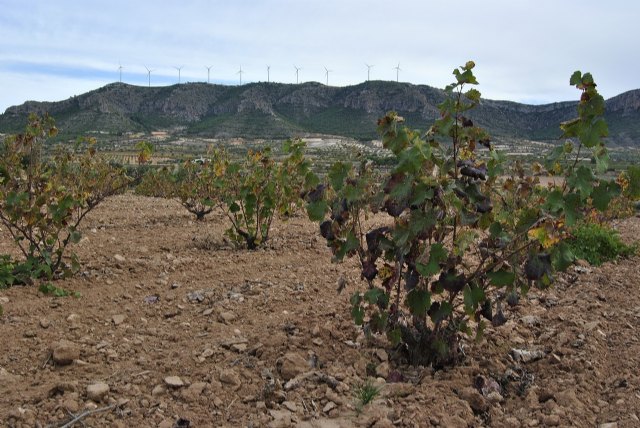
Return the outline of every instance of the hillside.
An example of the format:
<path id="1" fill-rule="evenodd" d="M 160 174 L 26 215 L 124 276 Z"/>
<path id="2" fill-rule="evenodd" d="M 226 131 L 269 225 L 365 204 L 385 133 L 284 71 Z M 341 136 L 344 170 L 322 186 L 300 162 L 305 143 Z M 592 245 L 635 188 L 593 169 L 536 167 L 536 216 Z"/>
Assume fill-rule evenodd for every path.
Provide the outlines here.
<path id="1" fill-rule="evenodd" d="M 0 117 L 0 133 L 18 132 L 24 125 L 26 116 L 31 112 L 48 112 L 55 117 L 64 138 L 97 131 L 113 134 L 141 131 L 168 130 L 187 136 L 219 137 L 276 138 L 313 134 L 328 134 L 364 139 L 375 138 L 375 124 L 377 119 L 389 110 L 397 111 L 406 118 L 409 125 L 424 130 L 437 115 L 437 106 L 444 96 L 443 91 L 428 86 L 384 81 L 371 81 L 347 87 L 332 87 L 313 82 L 301 84 L 256 83 L 239 86 L 228 86 L 200 83 L 192 83 L 162 87 L 141 87 L 118 83 L 110 84 L 96 90 L 58 102 L 29 102 L 8 108 Z M 497 137 L 545 140 L 558 138 L 558 123 L 575 115 L 575 101 L 540 105 L 529 105 L 506 101 L 483 100 L 481 106 L 474 111 L 472 117 Z M 635 145 L 640 139 L 640 90 L 634 90 L 609 99 L 607 105 L 612 144 Z"/>

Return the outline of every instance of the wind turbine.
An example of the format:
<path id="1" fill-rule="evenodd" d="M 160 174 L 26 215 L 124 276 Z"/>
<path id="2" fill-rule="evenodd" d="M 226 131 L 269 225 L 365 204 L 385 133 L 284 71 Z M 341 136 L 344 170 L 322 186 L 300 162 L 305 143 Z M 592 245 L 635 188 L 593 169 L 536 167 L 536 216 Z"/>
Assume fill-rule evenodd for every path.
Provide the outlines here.
<path id="1" fill-rule="evenodd" d="M 329 86 L 329 80 L 328 82 L 329 73 L 333 71 L 334 70 L 330 70 L 326 68 L 326 66 L 323 68 L 325 69 L 326 79 L 326 85 Z"/>
<path id="2" fill-rule="evenodd" d="M 179 67 L 174 67 L 177 71 L 178 69 L 178 78 L 179 76 L 178 84 L 182 83 L 181 82 L 181 69 L 185 66 L 181 66 Z"/>
<path id="3" fill-rule="evenodd" d="M 267 81 L 269 84 L 270 80 L 270 65 L 267 65 L 267 77 L 268 77 Z"/>
<path id="4" fill-rule="evenodd" d="M 149 69 L 145 64 L 145 68 L 147 69 L 148 73 L 148 85 L 150 88 L 150 80 L 151 72 L 155 70 L 153 70 Z"/>
<path id="5" fill-rule="evenodd" d="M 367 68 L 367 81 L 371 80 L 370 79 L 370 69 L 375 66 L 374 65 L 370 65 L 365 63 L 365 64 Z"/>
<path id="6" fill-rule="evenodd" d="M 398 65 L 394 68 L 396 71 L 396 80 L 398 83 L 399 79 L 399 71 L 401 71 L 400 64 L 399 62 Z"/>
<path id="7" fill-rule="evenodd" d="M 294 65 L 294 67 L 296 71 L 296 84 L 300 83 L 299 82 L 298 75 L 299 77 L 299 70 L 300 70 L 302 69 Z"/>
<path id="8" fill-rule="evenodd" d="M 119 74 L 119 80 L 121 84 L 122 81 L 122 71 L 123 67 L 119 62 L 119 68 L 118 66 Z"/>
<path id="9" fill-rule="evenodd" d="M 243 71 L 241 67 L 240 65 L 240 68 L 238 72 L 236 73 L 239 74 L 239 78 L 240 86 L 242 85 L 242 75 Z"/>
<path id="10" fill-rule="evenodd" d="M 207 67 L 207 83 L 210 83 L 210 69 L 214 66 L 205 66 L 206 69 Z"/>

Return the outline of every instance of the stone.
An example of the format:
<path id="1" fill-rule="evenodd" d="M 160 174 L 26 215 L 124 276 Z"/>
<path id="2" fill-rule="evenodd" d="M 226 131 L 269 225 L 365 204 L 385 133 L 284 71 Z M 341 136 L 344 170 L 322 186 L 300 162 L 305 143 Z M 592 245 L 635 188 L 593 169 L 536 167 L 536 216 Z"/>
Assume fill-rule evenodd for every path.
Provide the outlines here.
<path id="1" fill-rule="evenodd" d="M 325 393 L 325 398 L 329 401 L 333 402 L 339 405 L 342 404 L 344 400 L 335 392 L 328 386 L 327 387 Z"/>
<path id="2" fill-rule="evenodd" d="M 239 353 L 246 351 L 247 347 L 247 344 L 245 343 L 239 343 L 231 345 L 231 350 L 232 350 Z"/>
<path id="3" fill-rule="evenodd" d="M 220 373 L 219 380 L 224 384 L 226 384 L 234 386 L 240 385 L 241 381 L 238 375 L 234 370 L 230 369 L 225 369 Z"/>
<path id="4" fill-rule="evenodd" d="M 288 427 L 292 426 L 291 412 L 284 410 L 270 410 L 269 413 L 273 419 L 269 424 L 269 428 L 281 428 Z"/>
<path id="5" fill-rule="evenodd" d="M 504 401 L 504 397 L 498 392 L 494 391 L 489 393 L 486 397 L 489 402 L 493 404 L 495 404 L 500 403 Z"/>
<path id="6" fill-rule="evenodd" d="M 163 386 L 159 384 L 155 386 L 152 391 L 151 394 L 153 397 L 158 397 L 164 395 L 166 392 L 166 388 Z"/>
<path id="7" fill-rule="evenodd" d="M 209 385 L 205 382 L 194 382 L 194 383 L 184 390 L 183 389 L 182 395 L 186 402 L 193 402 L 197 401 L 204 391 Z"/>
<path id="8" fill-rule="evenodd" d="M 276 365 L 281 376 L 285 381 L 292 379 L 298 375 L 304 373 L 310 369 L 309 365 L 306 359 L 299 354 L 294 352 L 289 352 L 277 361 Z"/>
<path id="9" fill-rule="evenodd" d="M 79 359 L 80 355 L 80 351 L 78 347 L 72 342 L 63 339 L 58 342 L 54 343 L 51 347 L 52 355 L 52 359 L 55 364 L 60 365 L 67 365 L 72 364 L 74 360 Z"/>
<path id="10" fill-rule="evenodd" d="M 389 371 L 390 367 L 388 362 L 383 362 L 377 366 L 375 370 L 376 376 L 382 378 L 386 379 L 389 375 Z"/>
<path id="11" fill-rule="evenodd" d="M 541 350 L 537 350 L 515 349 L 515 348 L 511 350 L 511 355 L 515 361 L 519 361 L 525 363 L 533 362 L 542 358 L 546 355 L 545 351 Z"/>
<path id="12" fill-rule="evenodd" d="M 112 320 L 113 324 L 117 326 L 121 324 L 125 321 L 126 317 L 127 316 L 122 314 L 112 315 Z"/>
<path id="13" fill-rule="evenodd" d="M 179 388 L 185 386 L 185 384 L 183 380 L 178 376 L 169 376 L 164 378 L 164 381 L 166 385 L 172 388 Z"/>
<path id="14" fill-rule="evenodd" d="M 552 415 L 544 416 L 542 420 L 542 424 L 546 427 L 557 426 L 560 424 L 560 419 L 559 415 L 555 414 Z"/>
<path id="15" fill-rule="evenodd" d="M 382 362 L 388 362 L 388 354 L 386 351 L 386 350 L 379 348 L 380 349 L 376 349 L 375 354 L 378 359 Z"/>
<path id="16" fill-rule="evenodd" d="M 238 318 L 236 314 L 234 312 L 228 311 L 224 311 L 226 312 L 221 312 L 218 317 L 219 321 L 225 324 L 228 324 L 234 322 Z"/>
<path id="17" fill-rule="evenodd" d="M 127 259 L 123 256 L 119 254 L 115 254 L 117 255 L 114 255 L 114 260 L 118 263 L 124 263 L 126 260 Z"/>
<path id="18" fill-rule="evenodd" d="M 618 423 L 616 422 L 609 422 L 607 423 L 600 424 L 599 423 L 598 428 L 618 428 Z"/>
<path id="19" fill-rule="evenodd" d="M 337 406 L 334 402 L 330 401 L 328 401 L 323 408 L 323 413 L 328 413 L 332 411 L 333 409 L 337 408 Z"/>
<path id="20" fill-rule="evenodd" d="M 489 403 L 480 393 L 477 389 L 470 387 L 466 387 L 460 391 L 459 396 L 462 400 L 466 401 L 474 412 L 479 413 L 483 413 L 487 411 L 490 407 Z"/>
<path id="21" fill-rule="evenodd" d="M 102 382 L 98 382 L 90 385 L 86 387 L 87 398 L 95 402 L 102 401 L 109 392 L 110 388 L 108 384 Z"/>
<path id="22" fill-rule="evenodd" d="M 578 398 L 575 389 L 568 389 L 563 391 L 562 391 L 555 394 L 555 399 L 559 406 L 571 409 L 578 414 L 584 414 L 586 410 L 585 406 L 582 401 L 582 400 Z"/>
<path id="23" fill-rule="evenodd" d="M 210 348 L 206 348 L 202 353 L 200 357 L 203 359 L 205 359 L 214 355 L 214 350 Z"/>
<path id="24" fill-rule="evenodd" d="M 591 266 L 589 262 L 584 259 L 577 259 L 573 262 L 577 265 L 583 267 L 589 267 Z"/>
<path id="25" fill-rule="evenodd" d="M 173 420 L 165 419 L 158 424 L 158 428 L 173 428 L 174 426 L 174 422 Z"/>
<path id="26" fill-rule="evenodd" d="M 51 321 L 45 318 L 41 318 L 39 321 L 39 324 L 41 328 L 46 329 L 51 326 Z"/>
<path id="27" fill-rule="evenodd" d="M 19 376 L 12 374 L 2 367 L 0 367 L 0 385 L 5 386 L 6 386 L 7 383 L 12 382 L 19 380 Z"/>
<path id="28" fill-rule="evenodd" d="M 540 318 L 534 315 L 527 315 L 520 318 L 520 322 L 525 325 L 531 327 L 539 325 L 541 324 Z"/>
<path id="29" fill-rule="evenodd" d="M 72 413 L 76 413 L 80 410 L 80 406 L 78 402 L 74 399 L 70 398 L 66 399 L 62 402 L 62 406 Z"/>
<path id="30" fill-rule="evenodd" d="M 284 401 L 282 404 L 282 406 L 286 408 L 288 410 L 293 413 L 296 413 L 297 411 L 297 407 L 295 403 L 290 401 Z"/>

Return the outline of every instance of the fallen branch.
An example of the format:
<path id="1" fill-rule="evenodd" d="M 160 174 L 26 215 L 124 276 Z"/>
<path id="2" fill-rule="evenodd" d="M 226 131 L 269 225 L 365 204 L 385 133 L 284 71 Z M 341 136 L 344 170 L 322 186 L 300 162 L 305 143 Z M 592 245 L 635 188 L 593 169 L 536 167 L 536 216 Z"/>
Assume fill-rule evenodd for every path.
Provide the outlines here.
<path id="1" fill-rule="evenodd" d="M 71 420 L 58 427 L 59 428 L 70 428 L 76 423 L 80 421 L 84 418 L 93 414 L 111 410 L 116 407 L 116 404 L 112 404 L 112 405 L 101 408 L 86 411 L 76 416 Z"/>

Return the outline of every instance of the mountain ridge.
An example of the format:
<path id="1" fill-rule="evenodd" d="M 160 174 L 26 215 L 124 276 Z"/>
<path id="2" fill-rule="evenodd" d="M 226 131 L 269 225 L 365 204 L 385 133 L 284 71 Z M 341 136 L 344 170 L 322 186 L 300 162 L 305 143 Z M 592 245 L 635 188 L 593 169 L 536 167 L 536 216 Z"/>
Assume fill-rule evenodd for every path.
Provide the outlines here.
<path id="1" fill-rule="evenodd" d="M 281 138 L 314 134 L 328 134 L 363 139 L 375 139 L 376 119 L 393 109 L 406 119 L 408 126 L 424 130 L 438 115 L 437 105 L 445 98 L 444 91 L 429 86 L 385 81 L 371 81 L 345 87 L 333 87 L 314 82 L 299 84 L 267 83 L 252 83 L 240 86 L 227 86 L 203 83 L 189 83 L 158 87 L 145 87 L 119 83 L 112 83 L 92 91 L 57 102 L 28 101 L 20 105 L 9 107 L 0 117 L 0 133 L 20 132 L 29 113 L 49 113 L 55 118 L 63 136 L 70 137 L 98 131 L 114 134 L 130 132 L 169 130 L 177 134 L 210 137 Z M 470 117 L 497 137 L 545 141 L 557 139 L 560 135 L 559 124 L 576 116 L 577 101 L 558 102 L 541 105 L 531 105 L 509 101 L 482 99 L 480 105 L 470 113 Z M 606 101 L 606 117 L 610 125 L 610 142 L 619 145 L 638 145 L 640 141 L 640 88 L 612 97 Z"/>

